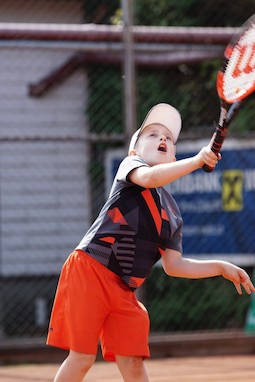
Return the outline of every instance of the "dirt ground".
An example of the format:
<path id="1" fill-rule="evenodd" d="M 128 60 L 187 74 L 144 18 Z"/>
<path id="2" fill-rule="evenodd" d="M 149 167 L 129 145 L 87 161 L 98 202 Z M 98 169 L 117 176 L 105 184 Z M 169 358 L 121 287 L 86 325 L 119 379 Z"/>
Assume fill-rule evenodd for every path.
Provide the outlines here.
<path id="1" fill-rule="evenodd" d="M 255 355 L 244 355 L 236 356 L 187 357 L 181 358 L 172 358 L 147 360 L 146 364 L 150 377 L 150 382 L 231 382 L 255 382 Z M 0 366 L 0 382 L 27 382 L 31 381 L 36 382 L 47 382 L 52 381 L 59 365 L 55 364 L 32 364 L 28 365 L 22 365 Z M 86 377 L 86 382 L 122 382 L 120 374 L 115 364 L 106 362 L 97 362 Z"/>

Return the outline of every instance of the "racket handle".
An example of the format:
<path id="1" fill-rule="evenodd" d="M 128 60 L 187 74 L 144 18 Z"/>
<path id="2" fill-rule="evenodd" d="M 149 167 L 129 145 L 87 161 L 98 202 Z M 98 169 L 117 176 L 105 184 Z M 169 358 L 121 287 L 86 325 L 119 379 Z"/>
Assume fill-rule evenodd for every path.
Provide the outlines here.
<path id="1" fill-rule="evenodd" d="M 231 106 L 227 114 L 226 118 L 223 122 L 223 126 L 217 125 L 214 133 L 212 139 L 212 143 L 211 150 L 217 155 L 218 155 L 221 149 L 223 143 L 226 137 L 228 131 L 228 127 L 231 122 L 234 118 L 239 110 L 241 106 L 243 101 L 237 101 Z M 205 164 L 204 164 L 202 168 L 205 172 L 212 172 L 214 169 Z"/>
<path id="2" fill-rule="evenodd" d="M 208 165 L 204 164 L 202 168 L 204 171 L 209 173 L 214 171 L 214 168 L 209 167 Z"/>
<path id="3" fill-rule="evenodd" d="M 219 125 L 216 128 L 215 132 L 213 135 L 212 139 L 212 143 L 211 150 L 217 155 L 219 154 L 223 143 L 226 137 L 227 133 L 227 127 L 223 127 Z M 204 164 L 202 168 L 204 171 L 209 173 L 215 170 L 211 167 L 205 164 Z"/>

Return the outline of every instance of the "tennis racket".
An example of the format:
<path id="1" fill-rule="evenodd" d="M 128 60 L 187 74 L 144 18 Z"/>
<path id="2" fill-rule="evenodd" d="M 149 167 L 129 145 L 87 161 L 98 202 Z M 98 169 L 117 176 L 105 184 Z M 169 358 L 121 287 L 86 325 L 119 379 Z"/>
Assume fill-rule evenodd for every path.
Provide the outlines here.
<path id="1" fill-rule="evenodd" d="M 227 135 L 229 125 L 240 108 L 245 98 L 249 96 L 255 89 L 255 13 L 243 25 L 240 32 L 236 35 L 234 35 L 224 52 L 224 59 L 222 67 L 217 73 L 216 86 L 220 102 L 220 113 L 219 120 L 212 138 L 211 150 L 217 155 L 219 154 L 223 143 Z M 203 171 L 210 172 L 215 169 L 204 164 Z"/>

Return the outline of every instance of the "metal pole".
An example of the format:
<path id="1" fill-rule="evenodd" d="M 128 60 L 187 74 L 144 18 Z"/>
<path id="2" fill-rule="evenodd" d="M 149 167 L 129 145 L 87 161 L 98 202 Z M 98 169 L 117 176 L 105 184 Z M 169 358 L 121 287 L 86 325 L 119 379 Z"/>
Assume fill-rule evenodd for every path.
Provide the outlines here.
<path id="1" fill-rule="evenodd" d="M 4 312 L 5 306 L 4 308 L 3 293 L 3 258 L 2 239 L 2 216 L 0 212 L 0 340 L 4 338 Z M 1 197 L 2 193 L 1 186 L 2 182 L 1 176 L 2 172 L 1 170 L 0 173 L 0 207 L 2 207 L 2 199 Z M 0 209 L 1 212 L 3 210 L 1 209 Z"/>
<path id="2" fill-rule="evenodd" d="M 123 75 L 124 79 L 124 94 L 125 116 L 125 142 L 127 149 L 132 135 L 137 128 L 136 107 L 136 89 L 135 66 L 134 55 L 133 32 L 133 0 L 122 0 L 123 24 L 123 33 L 124 55 L 124 63 L 123 67 L 124 71 Z M 141 286 L 136 292 L 137 297 L 140 301 L 145 302 L 145 293 L 144 286 Z"/>
<path id="3" fill-rule="evenodd" d="M 131 137 L 133 133 L 137 128 L 136 111 L 136 91 L 135 87 L 136 83 L 135 76 L 134 48 L 133 39 L 133 0 L 122 0 L 123 24 L 123 33 L 124 55 L 123 75 L 124 83 L 124 98 L 125 132 L 125 141 L 128 146 Z"/>

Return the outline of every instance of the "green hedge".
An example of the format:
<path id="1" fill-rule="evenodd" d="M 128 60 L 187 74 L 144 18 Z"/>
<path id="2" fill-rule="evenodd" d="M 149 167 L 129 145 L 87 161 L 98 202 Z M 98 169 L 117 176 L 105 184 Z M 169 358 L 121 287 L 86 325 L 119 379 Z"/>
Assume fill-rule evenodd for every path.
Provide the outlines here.
<path id="1" fill-rule="evenodd" d="M 250 296 L 245 293 L 238 295 L 233 284 L 221 277 L 196 280 L 185 279 L 168 277 L 160 267 L 155 267 L 146 282 L 145 287 L 145 304 L 150 314 L 152 331 L 182 331 L 205 330 L 228 329 L 239 329 L 244 327 L 250 300 Z"/>

